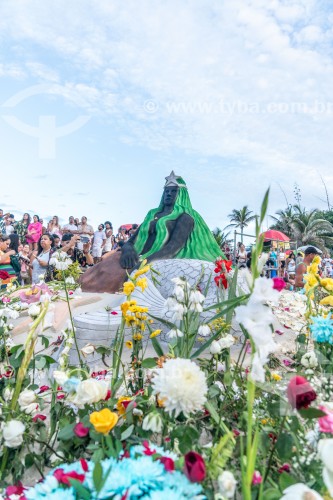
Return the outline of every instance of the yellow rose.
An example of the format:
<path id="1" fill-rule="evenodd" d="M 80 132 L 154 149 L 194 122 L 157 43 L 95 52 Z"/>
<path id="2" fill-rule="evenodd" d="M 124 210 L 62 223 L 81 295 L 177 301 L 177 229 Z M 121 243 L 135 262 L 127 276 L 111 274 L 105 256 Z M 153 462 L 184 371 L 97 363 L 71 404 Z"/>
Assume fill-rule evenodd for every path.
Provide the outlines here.
<path id="1" fill-rule="evenodd" d="M 93 412 L 90 416 L 90 422 L 94 427 L 95 431 L 100 433 L 107 434 L 114 428 L 118 421 L 118 415 L 114 412 L 111 411 L 107 408 L 105 408 L 100 411 Z"/>
<path id="2" fill-rule="evenodd" d="M 132 281 L 128 281 L 124 283 L 123 288 L 123 293 L 128 296 L 134 291 L 135 287 L 134 283 Z"/>
<path id="3" fill-rule="evenodd" d="M 320 305 L 326 305 L 333 306 L 333 297 L 332 295 L 328 295 L 330 296 L 327 296 L 320 301 Z"/>
<path id="4" fill-rule="evenodd" d="M 156 330 L 154 331 L 150 334 L 150 338 L 153 338 L 159 335 L 160 335 L 160 334 L 162 330 Z"/>

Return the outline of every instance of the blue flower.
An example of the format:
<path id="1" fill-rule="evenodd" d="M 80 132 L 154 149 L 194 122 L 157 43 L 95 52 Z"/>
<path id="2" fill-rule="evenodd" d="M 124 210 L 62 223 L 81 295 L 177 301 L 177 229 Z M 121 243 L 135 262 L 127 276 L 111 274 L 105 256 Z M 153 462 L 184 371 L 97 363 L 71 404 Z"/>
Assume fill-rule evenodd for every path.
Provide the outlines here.
<path id="1" fill-rule="evenodd" d="M 76 390 L 81 381 L 79 378 L 75 377 L 71 377 L 65 381 L 63 385 L 63 389 L 64 391 L 69 393 L 74 392 L 76 392 Z"/>
<path id="2" fill-rule="evenodd" d="M 319 343 L 327 342 L 333 345 L 333 321 L 328 314 L 326 318 L 319 316 L 311 316 L 312 323 L 310 326 L 311 331 L 313 340 Z"/>
<path id="3" fill-rule="evenodd" d="M 54 476 L 49 474 L 42 483 L 38 483 L 32 488 L 28 489 L 25 493 L 25 497 L 29 500 L 75 500 L 76 498 L 73 488 L 65 488 L 59 487 L 59 484 L 57 480 Z"/>

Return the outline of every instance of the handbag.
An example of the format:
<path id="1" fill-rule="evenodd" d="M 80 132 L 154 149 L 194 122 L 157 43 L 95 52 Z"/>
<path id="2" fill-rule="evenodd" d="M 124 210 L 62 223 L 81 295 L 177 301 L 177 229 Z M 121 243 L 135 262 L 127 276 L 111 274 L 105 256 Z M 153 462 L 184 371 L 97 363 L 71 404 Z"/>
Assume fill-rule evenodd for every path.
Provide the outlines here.
<path id="1" fill-rule="evenodd" d="M 10 256 L 10 263 L 16 274 L 19 274 L 21 270 L 21 267 L 18 254 L 15 254 Z"/>

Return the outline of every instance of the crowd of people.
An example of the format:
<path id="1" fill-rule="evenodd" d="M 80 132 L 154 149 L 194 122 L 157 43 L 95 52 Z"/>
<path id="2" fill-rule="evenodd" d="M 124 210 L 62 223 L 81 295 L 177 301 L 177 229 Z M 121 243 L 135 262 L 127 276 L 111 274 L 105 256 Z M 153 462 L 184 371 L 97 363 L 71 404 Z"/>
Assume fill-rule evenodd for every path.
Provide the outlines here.
<path id="1" fill-rule="evenodd" d="M 137 230 L 138 225 L 134 224 L 130 227 L 120 227 L 115 235 L 110 220 L 100 224 L 96 230 L 88 223 L 88 219 L 84 216 L 80 219 L 70 216 L 67 223 L 61 227 L 58 216 L 54 216 L 47 224 L 37 215 L 24 214 L 21 220 L 17 221 L 12 213 L 5 213 L 0 208 L 0 272 L 1 286 L 5 286 L 14 279 L 18 279 L 22 285 L 39 282 L 41 274 L 45 275 L 47 280 L 50 270 L 49 262 L 54 252 L 59 249 L 67 253 L 74 262 L 78 262 L 82 270 L 99 262 L 107 253 L 119 251 L 124 244 Z"/>

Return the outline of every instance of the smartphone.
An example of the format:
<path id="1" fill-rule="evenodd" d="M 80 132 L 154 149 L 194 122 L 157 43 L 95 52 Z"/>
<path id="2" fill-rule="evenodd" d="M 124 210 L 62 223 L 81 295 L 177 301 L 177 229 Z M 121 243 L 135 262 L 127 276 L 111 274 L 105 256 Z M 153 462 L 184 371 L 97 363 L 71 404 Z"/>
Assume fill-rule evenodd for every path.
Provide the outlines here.
<path id="1" fill-rule="evenodd" d="M 81 236 L 80 241 L 83 243 L 88 243 L 90 241 L 89 237 L 85 236 Z"/>

